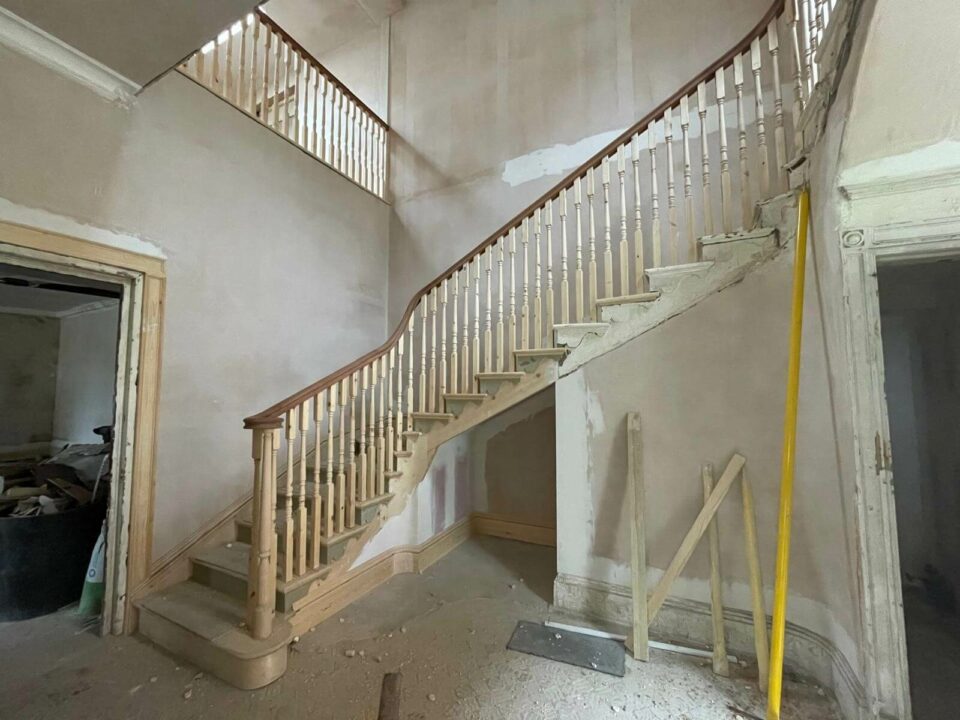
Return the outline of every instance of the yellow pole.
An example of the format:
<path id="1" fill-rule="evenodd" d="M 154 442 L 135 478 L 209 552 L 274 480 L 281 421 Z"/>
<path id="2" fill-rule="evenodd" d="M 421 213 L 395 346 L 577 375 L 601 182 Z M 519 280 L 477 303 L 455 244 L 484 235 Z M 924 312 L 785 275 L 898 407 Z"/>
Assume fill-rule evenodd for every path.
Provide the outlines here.
<path id="1" fill-rule="evenodd" d="M 775 587 L 769 670 L 769 687 L 766 720 L 780 720 L 789 562 L 790 540 L 792 513 L 792 493 L 794 474 L 801 345 L 807 235 L 809 215 L 809 192 L 805 188 L 799 196 L 792 301 L 788 372 L 785 409 L 775 580 Z"/>

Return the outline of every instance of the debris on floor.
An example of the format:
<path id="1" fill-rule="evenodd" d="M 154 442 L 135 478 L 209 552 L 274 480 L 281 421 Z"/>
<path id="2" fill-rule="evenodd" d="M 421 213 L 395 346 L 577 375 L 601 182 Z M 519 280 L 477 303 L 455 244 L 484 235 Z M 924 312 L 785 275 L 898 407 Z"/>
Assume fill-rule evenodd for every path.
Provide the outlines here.
<path id="1" fill-rule="evenodd" d="M 554 629 L 538 623 L 519 621 L 507 645 L 508 649 L 620 677 L 625 675 L 625 649 L 623 643 L 614 640 L 572 632 L 558 632 Z"/>

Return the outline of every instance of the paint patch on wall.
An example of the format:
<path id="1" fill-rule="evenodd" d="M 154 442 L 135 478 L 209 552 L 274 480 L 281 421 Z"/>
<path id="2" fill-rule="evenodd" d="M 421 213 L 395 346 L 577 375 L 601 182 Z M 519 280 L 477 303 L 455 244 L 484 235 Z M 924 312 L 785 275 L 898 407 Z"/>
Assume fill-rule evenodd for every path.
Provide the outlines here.
<path id="1" fill-rule="evenodd" d="M 573 144 L 556 144 L 551 147 L 539 149 L 525 155 L 506 161 L 501 178 L 504 182 L 513 187 L 547 176 L 559 175 L 578 166 L 604 147 L 624 131 L 619 129 L 587 137 Z"/>
<path id="2" fill-rule="evenodd" d="M 604 416 L 599 393 L 595 391 L 588 390 L 586 394 L 586 410 L 588 426 L 589 431 L 592 437 L 600 436 L 605 430 L 605 425 Z"/>

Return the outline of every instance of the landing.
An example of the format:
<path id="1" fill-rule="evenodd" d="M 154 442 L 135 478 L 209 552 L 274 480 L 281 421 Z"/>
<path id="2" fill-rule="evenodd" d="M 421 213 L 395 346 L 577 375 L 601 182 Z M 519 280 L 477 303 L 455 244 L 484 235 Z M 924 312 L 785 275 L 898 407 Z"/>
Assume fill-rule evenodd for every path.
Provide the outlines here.
<path id="1" fill-rule="evenodd" d="M 294 648 L 286 675 L 268 688 L 251 692 L 237 690 L 207 675 L 194 679 L 197 672 L 140 639 L 125 637 L 102 640 L 83 632 L 67 612 L 23 623 L 0 624 L 0 656 L 18 659 L 0 672 L 0 717 L 35 718 L 139 718 L 143 720 L 193 718 L 234 720 L 267 717 L 349 720 L 374 717 L 382 674 L 399 669 L 403 676 L 403 719 L 621 718 L 711 720 L 732 720 L 728 702 L 756 712 L 761 700 L 753 685 L 741 680 L 718 680 L 701 661 L 652 650 L 650 664 L 640 664 L 627 657 L 627 677 L 620 679 L 508 651 L 504 647 L 518 619 L 545 620 L 555 570 L 554 549 L 489 538 L 472 539 L 421 575 L 400 575 L 303 637 Z M 833 707 L 812 688 L 787 684 L 785 716 L 799 720 L 838 718 Z"/>

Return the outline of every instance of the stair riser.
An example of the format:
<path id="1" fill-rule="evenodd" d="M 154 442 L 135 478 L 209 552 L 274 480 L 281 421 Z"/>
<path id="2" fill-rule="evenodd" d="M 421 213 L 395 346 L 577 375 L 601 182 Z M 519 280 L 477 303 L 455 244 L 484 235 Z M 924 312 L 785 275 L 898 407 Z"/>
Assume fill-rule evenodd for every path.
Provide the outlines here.
<path id="1" fill-rule="evenodd" d="M 738 239 L 733 239 L 727 242 L 718 242 L 701 244 L 701 254 L 704 261 L 728 262 L 732 261 L 741 264 L 746 262 L 758 255 L 766 255 L 776 250 L 778 246 L 778 240 L 776 230 L 772 230 L 764 235 Z"/>

